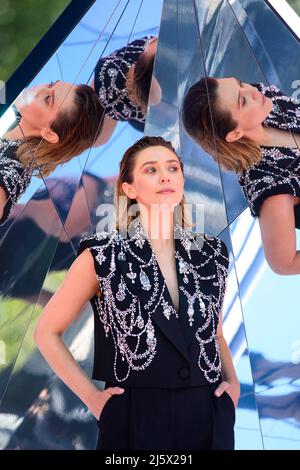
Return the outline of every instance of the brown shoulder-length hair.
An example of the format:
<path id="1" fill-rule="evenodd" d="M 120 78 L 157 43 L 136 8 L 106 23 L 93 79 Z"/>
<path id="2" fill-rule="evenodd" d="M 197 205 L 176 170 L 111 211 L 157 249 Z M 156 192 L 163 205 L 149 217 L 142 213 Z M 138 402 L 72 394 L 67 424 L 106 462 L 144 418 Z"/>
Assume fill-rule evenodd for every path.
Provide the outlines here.
<path id="1" fill-rule="evenodd" d="M 261 151 L 258 144 L 246 137 L 233 142 L 227 142 L 225 138 L 228 133 L 237 127 L 237 122 L 233 120 L 230 111 L 225 111 L 221 109 L 217 94 L 218 83 L 216 79 L 211 77 L 206 77 L 194 84 L 189 90 L 184 99 L 182 113 L 182 119 L 184 127 L 188 134 L 207 152 L 218 162 L 223 169 L 239 172 L 250 167 L 261 159 Z"/>
<path id="2" fill-rule="evenodd" d="M 168 149 L 174 153 L 178 159 L 182 172 L 184 172 L 183 163 L 170 142 L 158 136 L 145 136 L 136 142 L 129 148 L 125 152 L 120 163 L 120 172 L 116 184 L 115 193 L 116 227 L 117 230 L 123 229 L 127 230 L 131 222 L 138 217 L 138 214 L 135 215 L 131 214 L 131 207 L 138 202 L 134 199 L 129 199 L 123 191 L 122 186 L 123 182 L 132 183 L 133 181 L 133 173 L 137 158 L 139 152 L 150 147 L 158 146 L 162 146 Z M 177 211 L 175 208 L 175 214 L 174 221 L 184 228 L 190 227 L 192 226 L 191 217 L 187 209 L 185 197 L 184 194 Z"/>
<path id="3" fill-rule="evenodd" d="M 149 57 L 141 52 L 135 65 L 131 66 L 128 72 L 126 82 L 126 87 L 128 94 L 130 98 L 134 103 L 140 107 L 144 115 L 146 114 L 147 110 L 149 96 L 154 65 L 155 58 L 155 54 Z"/>
<path id="4" fill-rule="evenodd" d="M 17 157 L 22 164 L 26 167 L 31 166 L 39 178 L 47 176 L 60 164 L 65 163 L 88 148 L 93 145 L 102 128 L 104 117 L 104 108 L 100 102 L 97 94 L 90 86 L 82 84 L 75 87 L 75 91 L 74 104 L 71 111 L 58 111 L 57 116 L 50 126 L 53 131 L 60 137 L 58 143 L 50 143 L 44 139 L 35 136 L 29 137 L 18 148 L 17 153 Z"/>

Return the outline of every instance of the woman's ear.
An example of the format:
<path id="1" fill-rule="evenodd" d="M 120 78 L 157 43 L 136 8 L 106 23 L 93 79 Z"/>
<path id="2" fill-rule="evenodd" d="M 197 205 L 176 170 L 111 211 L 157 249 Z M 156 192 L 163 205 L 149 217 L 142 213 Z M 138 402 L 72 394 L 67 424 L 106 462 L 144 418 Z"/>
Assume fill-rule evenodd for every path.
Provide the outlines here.
<path id="1" fill-rule="evenodd" d="M 242 130 L 236 129 L 232 131 L 231 131 L 226 135 L 225 140 L 229 143 L 231 143 L 238 140 L 242 138 L 244 134 Z"/>
<path id="2" fill-rule="evenodd" d="M 41 137 L 47 141 L 52 144 L 58 143 L 59 141 L 59 137 L 50 127 L 46 127 L 42 129 L 41 130 Z"/>
<path id="3" fill-rule="evenodd" d="M 132 185 L 126 182 L 123 182 L 121 186 L 123 191 L 129 199 L 135 199 L 136 197 L 136 191 Z"/>

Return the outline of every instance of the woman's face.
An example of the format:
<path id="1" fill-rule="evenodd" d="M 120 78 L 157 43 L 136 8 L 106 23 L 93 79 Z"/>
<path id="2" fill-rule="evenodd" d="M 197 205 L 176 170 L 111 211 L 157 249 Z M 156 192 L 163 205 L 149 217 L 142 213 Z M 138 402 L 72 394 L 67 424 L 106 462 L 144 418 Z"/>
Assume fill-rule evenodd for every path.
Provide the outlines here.
<path id="1" fill-rule="evenodd" d="M 133 183 L 123 183 L 122 187 L 124 191 L 130 199 L 134 199 L 140 204 L 142 204 L 149 208 L 153 205 L 157 207 L 173 208 L 182 201 L 184 188 L 184 179 L 179 160 L 177 156 L 170 150 L 162 146 L 153 146 L 141 151 L 137 155 L 133 175 Z"/>
<path id="2" fill-rule="evenodd" d="M 66 112 L 71 112 L 74 105 L 74 99 L 76 86 L 75 86 L 70 83 L 63 82 L 58 80 L 58 81 L 52 83 L 34 86 L 24 90 L 15 103 L 22 116 L 22 123 L 27 128 L 31 128 L 37 135 L 44 128 L 50 127 L 51 122 L 55 120 L 57 113 L 61 111 Z"/>
<path id="3" fill-rule="evenodd" d="M 271 111 L 272 109 L 272 100 L 260 93 L 256 87 L 241 81 L 233 77 L 227 78 L 217 79 L 218 84 L 217 91 L 217 95 L 220 108 L 224 111 L 229 111 L 233 120 L 237 122 L 237 126 L 235 130 L 239 131 L 239 138 L 252 132 L 261 125 Z"/>

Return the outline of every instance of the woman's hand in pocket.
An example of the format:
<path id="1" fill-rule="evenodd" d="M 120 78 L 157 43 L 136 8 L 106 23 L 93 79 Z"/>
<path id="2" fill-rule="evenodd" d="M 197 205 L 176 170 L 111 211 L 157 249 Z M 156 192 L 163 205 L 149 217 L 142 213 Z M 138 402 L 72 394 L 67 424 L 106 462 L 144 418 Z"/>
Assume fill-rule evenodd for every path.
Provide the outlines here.
<path id="1" fill-rule="evenodd" d="M 93 396 L 89 408 L 91 412 L 97 420 L 99 420 L 103 409 L 105 406 L 108 400 L 110 400 L 113 395 L 119 395 L 123 393 L 125 389 L 118 387 L 109 387 L 102 391 L 98 390 L 97 391 Z"/>
<path id="2" fill-rule="evenodd" d="M 226 381 L 222 381 L 216 389 L 214 393 L 218 397 L 220 397 L 223 393 L 227 393 L 229 395 L 233 402 L 236 409 L 239 400 L 240 394 L 240 386 L 239 382 L 236 381 L 232 383 Z"/>

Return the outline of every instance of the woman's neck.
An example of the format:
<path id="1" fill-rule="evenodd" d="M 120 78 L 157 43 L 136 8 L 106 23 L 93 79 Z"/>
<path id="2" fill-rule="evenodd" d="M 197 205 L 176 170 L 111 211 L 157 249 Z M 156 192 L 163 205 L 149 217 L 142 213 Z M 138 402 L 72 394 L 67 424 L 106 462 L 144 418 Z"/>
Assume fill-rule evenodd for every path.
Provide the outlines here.
<path id="1" fill-rule="evenodd" d="M 8 140 L 22 140 L 28 137 L 39 136 L 41 135 L 36 133 L 38 132 L 37 131 L 28 126 L 25 122 L 24 119 L 21 119 L 19 124 L 11 130 L 7 132 L 6 133 L 4 137 Z"/>
<path id="2" fill-rule="evenodd" d="M 265 137 L 263 141 L 260 145 L 274 147 L 286 147 L 295 148 L 300 146 L 300 138 L 299 134 L 293 133 L 288 131 L 270 127 L 264 129 L 264 133 Z"/>
<path id="3" fill-rule="evenodd" d="M 256 143 L 261 146 L 268 147 L 286 147 L 295 148 L 300 147 L 300 135 L 295 133 L 289 132 L 288 130 L 284 130 L 271 127 L 266 127 L 261 125 L 257 128 L 244 134 L 248 138 Z"/>
<path id="4" fill-rule="evenodd" d="M 154 211 L 154 213 L 140 211 L 140 220 L 144 230 L 155 252 L 159 251 L 164 252 L 174 249 L 174 215 L 173 211 L 167 211 L 167 215 L 165 211 Z"/>

